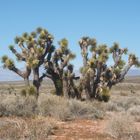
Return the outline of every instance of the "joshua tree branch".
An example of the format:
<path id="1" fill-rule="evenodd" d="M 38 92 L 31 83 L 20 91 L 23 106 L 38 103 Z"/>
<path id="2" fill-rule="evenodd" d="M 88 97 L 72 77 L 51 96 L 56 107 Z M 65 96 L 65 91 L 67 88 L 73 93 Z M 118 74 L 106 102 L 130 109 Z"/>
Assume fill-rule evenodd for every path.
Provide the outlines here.
<path id="1" fill-rule="evenodd" d="M 22 42 L 21 44 L 20 42 L 19 46 L 23 52 L 24 51 L 26 50 L 27 52 L 27 49 Z"/>
<path id="2" fill-rule="evenodd" d="M 40 78 L 39 77 L 39 82 L 42 82 L 43 78 L 45 78 L 47 76 L 44 72 Z"/>
<path id="3" fill-rule="evenodd" d="M 39 79 L 40 83 L 43 79 L 43 78 L 47 77 L 51 79 L 52 79 L 52 76 L 49 74 L 43 73 L 41 77 Z"/>
<path id="4" fill-rule="evenodd" d="M 118 54 L 115 52 L 113 52 L 113 54 L 114 66 L 113 65 L 114 68 L 117 67 L 118 63 L 121 58 L 122 54 Z"/>
<path id="5" fill-rule="evenodd" d="M 19 53 L 13 48 L 11 50 L 13 54 L 15 54 L 16 57 L 20 60 L 25 61 L 26 59 Z"/>
<path id="6" fill-rule="evenodd" d="M 68 57 L 65 61 L 64 59 L 64 62 L 61 63 L 61 69 L 62 69 L 66 66 L 67 66 L 68 61 Z"/>
<path id="7" fill-rule="evenodd" d="M 132 64 L 128 63 L 122 71 L 120 75 L 120 79 L 119 77 L 118 82 L 121 82 L 124 78 L 126 74 L 127 74 L 129 70 L 132 66 Z"/>
<path id="8" fill-rule="evenodd" d="M 125 76 L 133 65 L 133 64 L 128 63 L 124 68 L 120 74 L 119 78 L 114 81 L 113 79 L 112 84 L 113 85 L 114 85 L 120 82 L 124 79 Z"/>
<path id="9" fill-rule="evenodd" d="M 47 47 L 46 45 L 44 53 L 40 58 L 39 66 L 43 64 L 45 60 L 45 56 L 46 56 L 48 52 L 51 47 L 51 42 L 47 42 Z"/>
<path id="10" fill-rule="evenodd" d="M 27 78 L 28 78 L 31 73 L 31 69 L 27 67 L 26 66 L 26 71 L 24 73 L 24 77 Z"/>
<path id="11" fill-rule="evenodd" d="M 77 77 L 73 77 L 74 80 L 79 80 L 80 78 L 78 75 Z"/>
<path id="12" fill-rule="evenodd" d="M 13 71 L 16 73 L 23 78 L 24 78 L 24 76 L 23 72 L 14 66 L 11 68 L 9 69 Z"/>
<path id="13" fill-rule="evenodd" d="M 51 42 L 47 42 L 47 46 L 45 47 L 45 51 L 41 58 L 44 59 L 44 58 L 48 52 L 51 47 Z"/>

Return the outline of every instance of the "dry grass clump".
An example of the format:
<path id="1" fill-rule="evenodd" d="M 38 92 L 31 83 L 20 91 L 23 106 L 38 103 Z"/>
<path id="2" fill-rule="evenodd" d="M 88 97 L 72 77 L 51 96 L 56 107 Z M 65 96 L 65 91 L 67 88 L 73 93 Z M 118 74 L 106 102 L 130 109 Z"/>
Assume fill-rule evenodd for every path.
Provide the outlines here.
<path id="1" fill-rule="evenodd" d="M 132 123 L 132 118 L 131 118 L 125 114 L 121 114 L 121 115 L 113 117 L 108 123 L 107 127 L 106 128 L 106 132 L 110 135 L 116 139 L 123 140 L 139 140 L 140 136 L 140 135 L 136 128 L 135 127 L 133 121 Z"/>
<path id="2" fill-rule="evenodd" d="M 118 106 L 116 102 L 110 101 L 105 105 L 106 111 L 114 112 L 112 111 L 116 112 L 120 112 L 124 109 L 123 108 Z"/>
<path id="3" fill-rule="evenodd" d="M 123 96 L 127 96 L 131 93 L 124 91 L 120 91 L 120 95 Z"/>
<path id="4" fill-rule="evenodd" d="M 24 97 L 22 96 L 8 95 L 4 96 L 0 96 L 0 101 L 1 99 L 0 106 L 0 116 L 36 116 L 34 115 L 49 116 L 54 117 L 61 120 L 70 120 L 76 118 L 95 118 L 102 119 L 104 115 L 105 114 L 103 110 L 89 102 L 83 102 L 73 99 L 66 99 L 62 97 L 54 96 L 56 95 L 51 95 L 41 94 L 37 102 L 36 98 L 33 96 Z"/>
<path id="5" fill-rule="evenodd" d="M 38 102 L 38 106 L 37 108 L 39 115 L 44 116 L 50 116 L 54 117 L 58 119 L 64 120 L 69 118 L 71 115 L 67 107 L 68 107 L 68 101 L 62 98 L 63 97 L 59 97 L 52 95 L 46 95 L 44 94 L 40 96 Z"/>
<path id="6" fill-rule="evenodd" d="M 103 119 L 103 118 L 105 114 L 104 110 L 98 106 L 97 106 L 94 104 L 90 102 L 83 102 L 75 100 L 70 100 L 69 103 L 70 112 L 72 113 L 74 117 L 83 118 L 92 118 Z"/>
<path id="7" fill-rule="evenodd" d="M 34 86 L 33 85 L 29 85 L 31 86 L 25 88 L 25 86 L 20 92 L 21 95 L 27 97 L 25 96 L 30 96 L 31 95 L 36 96 L 36 90 Z"/>
<path id="8" fill-rule="evenodd" d="M 134 116 L 135 115 L 139 115 L 140 117 L 140 105 L 136 106 L 134 106 L 129 109 L 128 112 L 129 113 Z"/>
<path id="9" fill-rule="evenodd" d="M 33 116 L 31 115 L 35 114 L 35 109 L 37 105 L 35 98 L 31 96 L 30 98 L 25 98 L 21 96 L 17 96 L 10 94 L 12 95 L 7 95 L 0 97 L 1 102 L 0 103 L 0 116 L 14 116 L 12 115 L 17 116 Z"/>
<path id="10" fill-rule="evenodd" d="M 133 117 L 136 122 L 140 122 L 140 105 L 136 106 L 134 106 L 129 109 L 128 112 L 129 114 L 133 116 Z"/>
<path id="11" fill-rule="evenodd" d="M 134 116 L 134 119 L 136 122 L 140 122 L 140 116 L 139 115 L 135 115 L 137 116 Z"/>
<path id="12" fill-rule="evenodd" d="M 113 102 L 117 104 L 118 108 L 122 108 L 125 112 L 126 111 L 130 108 L 134 106 L 136 106 L 140 105 L 140 98 L 139 98 L 135 96 L 133 97 L 134 96 L 130 97 L 127 97 L 123 98 L 125 97 L 121 98 L 123 97 L 116 98 Z"/>
<path id="13" fill-rule="evenodd" d="M 70 120 L 76 118 L 95 118 L 102 119 L 104 115 L 104 112 L 98 108 L 97 108 L 94 106 L 89 102 L 83 102 L 73 99 L 67 99 L 60 97 L 59 97 L 52 95 L 44 95 L 40 97 L 38 104 L 38 108 L 40 115 L 51 116 L 61 120 Z"/>
<path id="14" fill-rule="evenodd" d="M 53 129 L 55 129 L 56 128 L 55 121 L 50 119 L 51 118 L 36 117 L 38 118 L 30 118 L 26 119 L 20 118 L 15 117 L 17 118 L 1 118 L 4 119 L 0 121 L 0 139 L 5 140 L 36 140 L 47 139 L 48 135 L 52 133 Z"/>
<path id="15" fill-rule="evenodd" d="M 0 93 L 3 94 L 16 94 L 16 88 L 15 90 L 14 86 L 10 85 L 6 86 L 1 86 L 0 84 Z"/>

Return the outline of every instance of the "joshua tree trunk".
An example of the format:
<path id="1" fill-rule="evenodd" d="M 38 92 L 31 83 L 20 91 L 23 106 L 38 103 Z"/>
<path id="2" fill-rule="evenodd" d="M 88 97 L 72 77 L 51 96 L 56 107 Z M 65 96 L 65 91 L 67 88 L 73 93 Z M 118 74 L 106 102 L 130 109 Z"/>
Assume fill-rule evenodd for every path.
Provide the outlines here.
<path id="1" fill-rule="evenodd" d="M 35 86 L 36 90 L 36 98 L 38 98 L 39 94 L 40 81 L 39 78 L 39 68 L 37 67 L 38 68 L 34 68 L 33 71 L 33 77 L 34 75 L 33 80 L 33 85 Z"/>
<path id="2" fill-rule="evenodd" d="M 61 96 L 63 93 L 63 80 L 59 74 L 53 71 L 51 71 L 51 75 L 47 76 L 49 75 L 45 75 L 52 80 L 54 84 L 56 92 L 56 95 Z"/>
<path id="3" fill-rule="evenodd" d="M 61 96 L 63 93 L 63 80 L 61 79 L 56 79 L 54 76 L 53 80 L 55 87 L 56 91 L 56 95 Z"/>

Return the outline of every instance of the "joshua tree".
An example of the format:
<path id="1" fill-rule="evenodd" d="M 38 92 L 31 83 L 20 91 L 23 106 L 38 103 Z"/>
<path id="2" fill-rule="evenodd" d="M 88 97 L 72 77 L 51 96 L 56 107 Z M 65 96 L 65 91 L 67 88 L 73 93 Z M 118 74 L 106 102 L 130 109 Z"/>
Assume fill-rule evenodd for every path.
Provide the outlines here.
<path id="1" fill-rule="evenodd" d="M 16 56 L 17 60 L 25 62 L 25 66 L 26 70 L 24 71 L 22 71 L 15 66 L 14 61 L 13 61 L 9 58 L 7 56 L 3 56 L 2 59 L 3 64 L 4 62 L 4 67 L 16 73 L 20 76 L 25 80 L 26 85 L 29 85 L 29 77 L 31 73 L 32 70 L 33 74 L 33 85 L 34 85 L 36 89 L 36 94 L 38 98 L 39 92 L 39 90 L 40 84 L 45 75 L 39 76 L 39 69 L 46 59 L 49 59 L 49 57 L 54 49 L 54 47 L 52 44 L 53 39 L 51 35 L 49 34 L 47 30 L 41 28 L 37 28 L 37 30 L 36 31 L 29 34 L 28 33 L 24 33 L 22 36 L 18 37 L 15 38 L 15 46 L 11 45 L 10 44 L 9 48 L 15 56 Z M 18 53 L 18 51 L 20 47 L 20 51 Z M 17 50 L 16 48 L 17 46 Z"/>
<path id="2" fill-rule="evenodd" d="M 108 100 L 110 96 L 109 91 L 113 85 L 114 85 L 122 81 L 129 70 L 133 65 L 138 66 L 140 66 L 140 62 L 139 62 L 137 57 L 133 54 L 130 54 L 128 59 L 128 63 L 126 65 L 125 63 L 122 59 L 122 56 L 126 54 L 127 54 L 127 48 L 121 49 L 117 43 L 113 43 L 115 44 L 110 48 L 108 48 L 105 44 L 101 45 L 97 45 L 97 43 L 95 39 L 92 39 L 88 37 L 83 37 L 79 42 L 83 59 L 83 66 L 81 69 L 82 76 L 80 79 L 80 84 L 79 88 L 82 94 L 86 95 L 88 98 L 95 98 L 99 100 L 101 100 L 108 101 Z M 109 56 L 111 53 L 114 61 L 114 65 L 112 66 L 107 66 L 107 61 L 109 58 Z M 91 58 L 89 58 L 89 49 L 91 53 Z"/>
<path id="3" fill-rule="evenodd" d="M 55 50 L 53 54 L 47 56 L 49 56 L 45 64 L 46 73 L 44 75 L 50 78 L 53 82 L 55 86 L 56 92 L 56 94 L 60 96 L 61 95 L 65 94 L 66 96 L 71 94 L 69 88 L 74 88 L 75 90 L 75 86 L 73 81 L 74 79 L 78 79 L 78 77 L 75 77 L 74 73 L 73 75 L 73 66 L 69 64 L 69 62 L 70 60 L 75 58 L 75 56 L 68 48 L 68 42 L 65 38 L 60 41 L 57 43 L 61 46 L 59 48 Z"/>
<path id="4" fill-rule="evenodd" d="M 69 50 L 68 46 L 68 42 L 65 38 L 58 42 L 60 47 L 57 50 L 53 45 L 53 38 L 47 30 L 38 27 L 36 31 L 29 34 L 25 33 L 21 36 L 15 38 L 16 46 L 10 45 L 9 48 L 19 61 L 23 61 L 25 64 L 25 71 L 22 71 L 15 66 L 14 61 L 6 56 L 2 56 L 2 62 L 4 63 L 4 67 L 16 73 L 20 76 L 25 80 L 25 85 L 29 87 L 29 77 L 32 71 L 33 73 L 33 84 L 36 90 L 36 98 L 39 94 L 39 88 L 44 77 L 49 77 L 53 82 L 56 90 L 56 94 L 60 96 L 61 95 L 80 98 L 82 94 L 85 95 L 89 98 L 92 98 L 100 100 L 108 101 L 110 96 L 109 92 L 112 86 L 122 81 L 129 70 L 133 65 L 139 67 L 140 63 L 137 57 L 133 54 L 129 54 L 128 61 L 127 65 L 122 59 L 123 55 L 126 55 L 128 50 L 126 48 L 122 49 L 115 42 L 111 48 L 107 47 L 107 45 L 103 44 L 98 46 L 96 40 L 88 37 L 83 37 L 79 42 L 83 59 L 83 66 L 81 70 L 82 75 L 79 84 L 78 88 L 74 81 L 75 80 L 79 79 L 79 77 L 76 77 L 73 71 L 73 67 L 70 63 L 71 59 L 75 58 L 75 55 Z M 112 55 L 114 61 L 114 65 L 110 66 L 106 65 L 110 55 Z M 40 76 L 39 69 L 42 65 L 46 68 L 46 72 Z M 89 51 L 91 53 L 89 56 Z"/>

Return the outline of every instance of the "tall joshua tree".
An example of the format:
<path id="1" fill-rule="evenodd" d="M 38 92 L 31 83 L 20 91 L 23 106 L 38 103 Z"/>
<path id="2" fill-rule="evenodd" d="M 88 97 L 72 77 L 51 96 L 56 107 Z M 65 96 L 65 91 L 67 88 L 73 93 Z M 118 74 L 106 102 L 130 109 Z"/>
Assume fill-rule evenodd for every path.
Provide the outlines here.
<path id="1" fill-rule="evenodd" d="M 129 63 L 125 64 L 125 61 L 122 60 L 122 56 L 127 54 L 127 48 L 121 49 L 117 43 L 116 43 L 110 48 L 106 47 L 108 46 L 104 44 L 98 46 L 96 40 L 88 37 L 84 37 L 79 41 L 80 49 L 81 47 L 81 52 L 83 59 L 83 66 L 81 69 L 82 76 L 80 80 L 80 88 L 81 94 L 85 95 L 89 98 L 95 98 L 99 100 L 109 101 L 108 100 L 110 95 L 109 92 L 112 86 L 122 81 L 129 70 L 133 65 L 137 66 L 138 67 L 140 66 L 140 62 L 139 62 L 137 57 L 133 54 L 130 54 L 128 58 L 128 62 Z M 112 66 L 107 66 L 107 61 L 111 53 L 114 61 L 114 65 Z M 91 53 L 91 57 L 89 57 L 89 50 Z"/>
<path id="2" fill-rule="evenodd" d="M 78 77 L 75 77 L 74 73 L 73 75 L 73 69 L 72 65 L 69 64 L 70 60 L 75 58 L 75 56 L 68 48 L 68 42 L 65 38 L 58 42 L 58 43 L 60 47 L 54 51 L 54 52 L 52 55 L 53 50 L 48 56 L 48 58 L 45 64 L 46 73 L 44 74 L 52 80 L 55 86 L 56 92 L 56 94 L 60 96 L 61 95 L 65 94 L 70 96 L 70 94 L 69 85 L 73 87 L 71 88 L 74 88 L 74 84 L 73 80 L 76 79 L 78 79 Z M 67 84 L 69 83 L 67 82 L 72 81 L 73 84 Z M 71 73 L 71 78 L 70 76 Z"/>
<path id="3" fill-rule="evenodd" d="M 41 82 L 44 77 L 44 75 L 39 76 L 39 69 L 42 64 L 46 61 L 47 57 L 47 55 L 50 55 L 51 51 L 53 51 L 54 46 L 52 45 L 53 39 L 46 29 L 38 28 L 36 28 L 38 29 L 34 32 L 29 33 L 31 34 L 25 33 L 21 36 L 16 37 L 15 40 L 15 46 L 11 45 L 10 44 L 9 48 L 14 55 L 16 56 L 17 60 L 25 62 L 25 66 L 26 70 L 24 71 L 22 71 L 15 66 L 14 61 L 9 58 L 7 57 L 9 56 L 3 56 L 2 59 L 3 64 L 4 62 L 4 67 L 9 69 L 17 74 L 25 80 L 26 85 L 29 85 L 29 77 L 31 73 L 32 70 L 33 74 L 33 84 L 36 88 L 37 98 L 39 94 L 39 90 L 40 84 Z M 16 48 L 17 46 L 17 50 Z"/>

